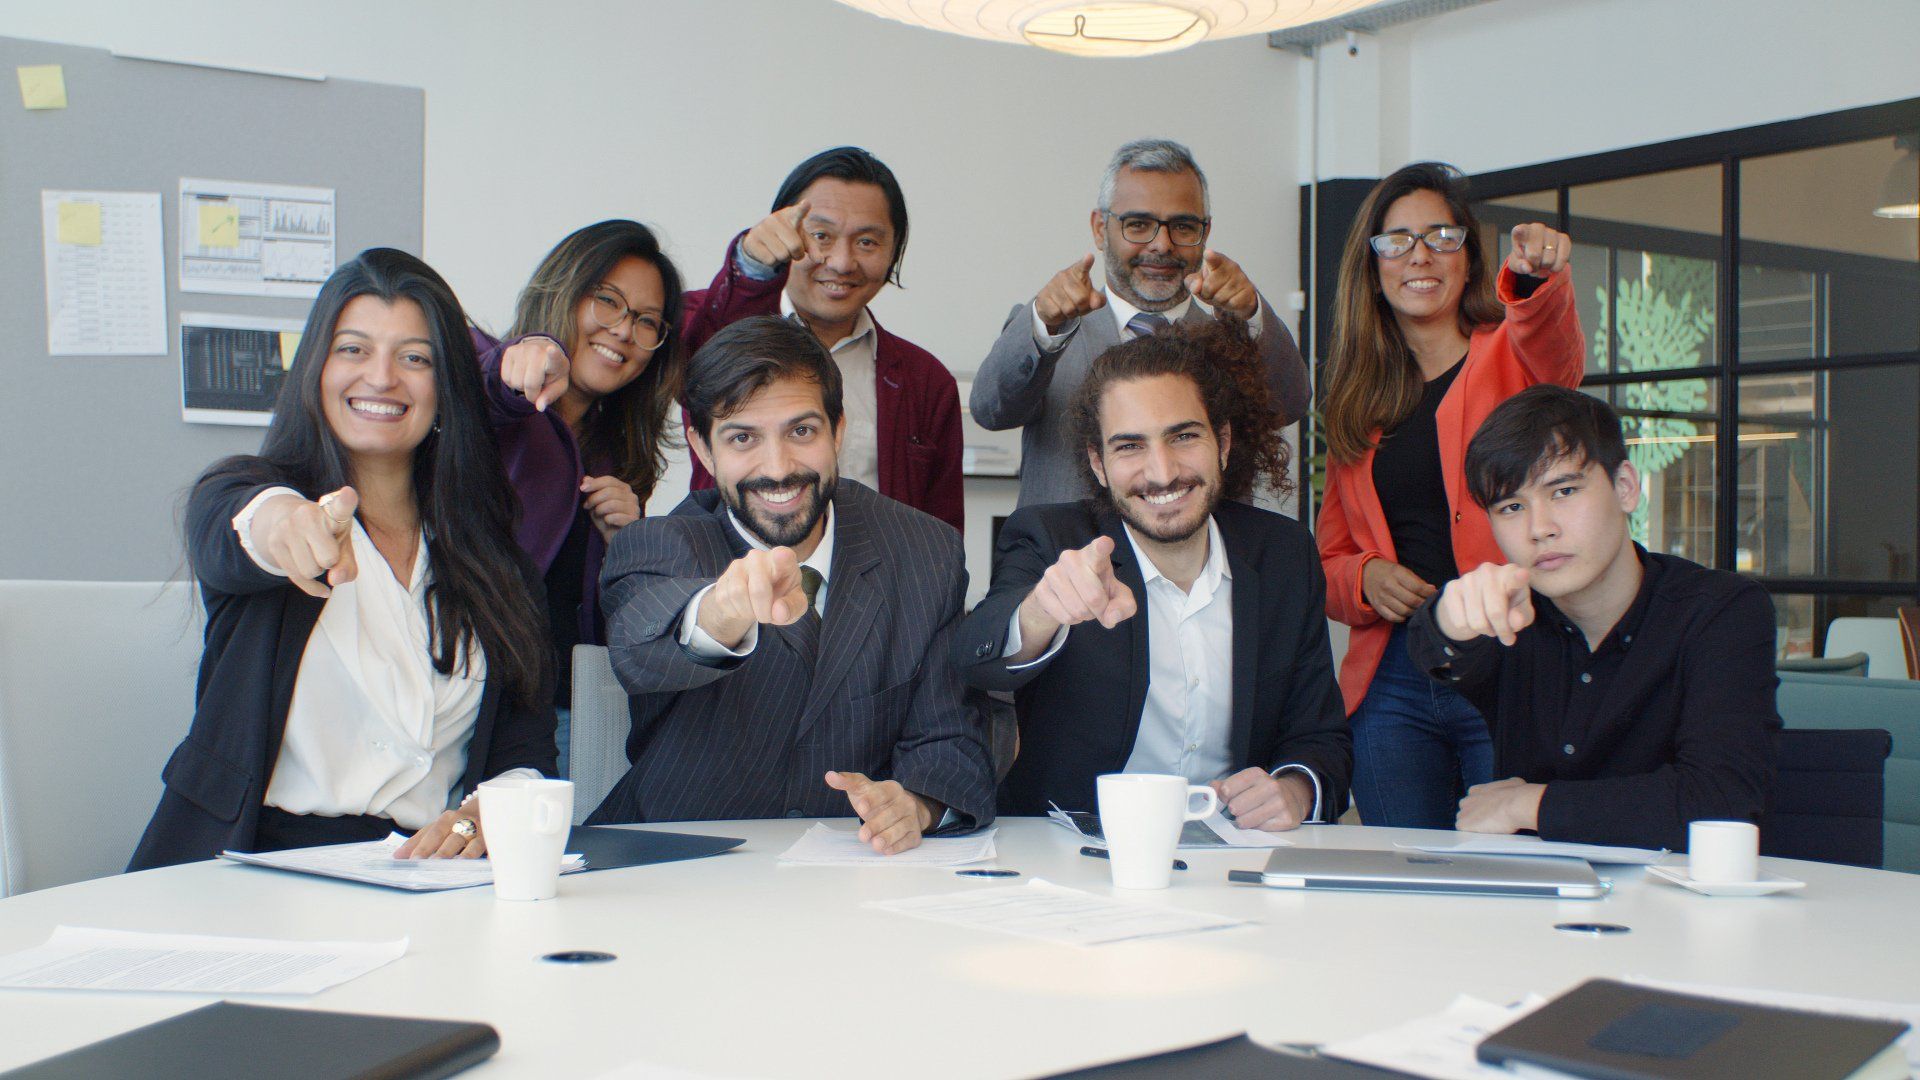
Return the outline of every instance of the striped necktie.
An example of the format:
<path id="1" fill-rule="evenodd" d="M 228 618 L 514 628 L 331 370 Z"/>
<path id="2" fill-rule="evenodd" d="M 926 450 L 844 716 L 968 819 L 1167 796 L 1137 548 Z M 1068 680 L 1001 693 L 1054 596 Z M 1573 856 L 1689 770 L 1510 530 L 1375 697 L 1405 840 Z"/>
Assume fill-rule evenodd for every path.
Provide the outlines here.
<path id="1" fill-rule="evenodd" d="M 1126 328 L 1134 337 L 1147 336 L 1170 325 L 1168 319 L 1157 313 L 1141 312 L 1134 315 L 1126 324 Z"/>
<path id="2" fill-rule="evenodd" d="M 825 580 L 818 570 L 810 566 L 803 565 L 800 569 L 801 577 L 801 587 L 807 598 L 808 605 L 807 614 L 818 616 L 817 596 Z"/>

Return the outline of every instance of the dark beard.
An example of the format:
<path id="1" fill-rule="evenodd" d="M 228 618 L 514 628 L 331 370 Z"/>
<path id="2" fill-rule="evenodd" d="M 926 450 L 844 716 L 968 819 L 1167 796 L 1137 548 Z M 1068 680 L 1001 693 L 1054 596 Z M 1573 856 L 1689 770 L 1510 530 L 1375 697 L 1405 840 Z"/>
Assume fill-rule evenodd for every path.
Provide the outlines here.
<path id="1" fill-rule="evenodd" d="M 1219 483 L 1203 484 L 1205 499 L 1204 512 L 1197 517 L 1193 526 L 1180 533 L 1165 532 L 1163 527 L 1142 519 L 1134 513 L 1132 504 L 1111 489 L 1107 489 L 1107 496 L 1114 509 L 1136 532 L 1159 543 L 1172 544 L 1183 542 L 1205 528 L 1222 497 L 1222 487 Z M 1143 494 L 1162 494 L 1166 488 L 1144 492 Z M 1182 478 L 1181 483 L 1185 483 L 1189 478 Z"/>
<path id="2" fill-rule="evenodd" d="M 722 488 L 723 497 L 735 514 L 763 541 L 772 547 L 792 547 L 804 541 L 812 532 L 825 512 L 836 478 L 824 478 L 810 470 L 801 470 L 782 478 L 759 478 L 741 481 L 730 489 Z M 757 490 L 777 490 L 797 483 L 803 486 L 803 492 L 795 499 L 795 509 L 787 514 L 777 515 L 760 511 L 749 502 L 748 493 Z"/>

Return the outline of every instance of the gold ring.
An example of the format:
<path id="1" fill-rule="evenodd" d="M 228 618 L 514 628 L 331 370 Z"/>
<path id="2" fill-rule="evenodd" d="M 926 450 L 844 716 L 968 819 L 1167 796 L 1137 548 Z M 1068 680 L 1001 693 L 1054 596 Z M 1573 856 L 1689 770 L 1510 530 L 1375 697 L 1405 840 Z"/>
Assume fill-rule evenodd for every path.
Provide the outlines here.
<path id="1" fill-rule="evenodd" d="M 455 820 L 451 826 L 451 831 L 465 839 L 472 840 L 477 834 L 477 825 L 473 819 L 463 817 Z"/>
<path id="2" fill-rule="evenodd" d="M 337 501 L 338 492 L 323 495 L 317 502 L 317 504 L 329 520 L 336 525 L 346 525 L 352 521 L 352 515 L 345 519 L 341 519 L 332 513 L 333 504 Z"/>

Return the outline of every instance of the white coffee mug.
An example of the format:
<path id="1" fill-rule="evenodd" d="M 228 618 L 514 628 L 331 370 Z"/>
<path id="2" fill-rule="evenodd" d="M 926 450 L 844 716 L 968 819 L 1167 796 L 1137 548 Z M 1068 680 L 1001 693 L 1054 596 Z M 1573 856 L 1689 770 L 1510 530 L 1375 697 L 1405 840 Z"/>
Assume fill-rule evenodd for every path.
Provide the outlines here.
<path id="1" fill-rule="evenodd" d="M 1751 882 L 1759 879 L 1758 858 L 1759 831 L 1756 825 L 1743 821 L 1702 821 L 1693 821 L 1689 827 L 1689 876 L 1695 881 L 1714 884 Z"/>
<path id="2" fill-rule="evenodd" d="M 1170 885 L 1173 860 L 1184 822 L 1206 818 L 1218 809 L 1218 796 L 1209 786 L 1189 785 L 1184 776 L 1122 773 L 1097 776 L 1098 813 L 1108 849 L 1114 887 L 1136 889 L 1163 889 Z M 1195 795 L 1204 796 L 1204 808 L 1195 811 L 1191 805 Z"/>
<path id="3" fill-rule="evenodd" d="M 480 784 L 477 792 L 497 900 L 541 900 L 554 897 L 572 817 L 573 787 L 571 781 L 512 777 L 502 777 Z"/>

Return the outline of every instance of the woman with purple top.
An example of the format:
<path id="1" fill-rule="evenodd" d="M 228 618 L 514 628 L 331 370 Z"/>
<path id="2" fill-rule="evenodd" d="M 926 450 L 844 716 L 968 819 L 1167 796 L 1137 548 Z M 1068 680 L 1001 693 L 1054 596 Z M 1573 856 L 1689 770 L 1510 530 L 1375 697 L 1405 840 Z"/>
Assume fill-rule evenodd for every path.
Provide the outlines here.
<path id="1" fill-rule="evenodd" d="M 673 437 L 666 415 L 679 390 L 684 358 L 669 319 L 681 308 L 681 278 L 650 229 L 631 220 L 608 220 L 575 231 L 545 256 L 518 299 L 513 326 L 503 341 L 474 329 L 492 419 L 508 476 L 523 506 L 515 537 L 543 574 L 558 670 L 556 704 L 561 707 L 560 744 L 562 769 L 567 761 L 571 655 L 574 644 L 605 644 L 604 620 L 598 604 L 598 577 L 607 545 L 619 528 L 637 519 L 665 466 L 665 452 Z"/>

